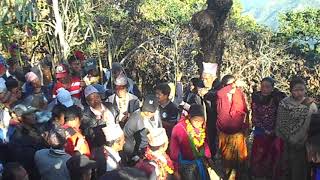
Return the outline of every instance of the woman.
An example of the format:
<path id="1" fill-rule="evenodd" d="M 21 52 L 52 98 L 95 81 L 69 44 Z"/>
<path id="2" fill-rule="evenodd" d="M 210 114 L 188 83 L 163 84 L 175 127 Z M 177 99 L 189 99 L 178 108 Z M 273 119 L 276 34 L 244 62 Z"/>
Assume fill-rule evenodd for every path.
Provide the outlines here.
<path id="1" fill-rule="evenodd" d="M 245 131 L 246 131 L 248 127 L 248 123 L 246 121 L 247 111 L 247 107 L 244 93 L 238 88 L 243 85 L 243 81 L 235 81 L 235 78 L 231 75 L 226 75 L 221 81 L 221 89 L 217 93 L 217 126 L 218 132 L 219 148 L 222 154 L 222 158 L 227 176 L 232 179 L 233 178 L 238 178 L 243 175 L 242 171 L 244 170 L 245 166 L 248 156 Z"/>
<path id="2" fill-rule="evenodd" d="M 197 104 L 192 104 L 189 113 L 190 117 L 185 120 L 180 121 L 173 129 L 170 144 L 170 156 L 174 164 L 174 169 L 179 170 L 175 172 L 175 176 L 178 177 L 180 176 L 182 180 L 192 180 L 196 179 L 201 180 L 206 180 L 210 179 L 206 167 L 207 163 L 211 157 L 210 151 L 206 137 L 205 127 L 205 123 L 203 107 Z"/>
<path id="3" fill-rule="evenodd" d="M 306 97 L 306 86 L 304 80 L 298 77 L 291 80 L 290 84 L 290 88 L 291 96 L 286 98 L 281 101 L 279 105 L 277 118 L 276 129 L 276 135 L 280 137 L 284 142 L 284 153 L 286 160 L 288 169 L 288 175 L 287 179 L 292 180 L 306 180 L 308 175 L 308 166 L 306 156 L 306 152 L 305 143 L 307 139 L 307 136 L 310 123 L 310 118 L 312 114 L 317 112 L 317 107 L 315 104 L 313 99 Z"/>
<path id="4" fill-rule="evenodd" d="M 279 139 L 275 137 L 274 131 L 276 120 L 276 115 L 279 103 L 286 95 L 278 90 L 279 89 L 274 88 L 275 82 L 272 78 L 268 77 L 261 80 L 261 91 L 253 93 L 252 98 L 252 121 L 254 128 L 253 132 L 254 136 L 251 158 L 251 165 L 252 175 L 258 177 L 277 177 L 279 172 L 275 165 L 278 163 L 280 153 Z"/>

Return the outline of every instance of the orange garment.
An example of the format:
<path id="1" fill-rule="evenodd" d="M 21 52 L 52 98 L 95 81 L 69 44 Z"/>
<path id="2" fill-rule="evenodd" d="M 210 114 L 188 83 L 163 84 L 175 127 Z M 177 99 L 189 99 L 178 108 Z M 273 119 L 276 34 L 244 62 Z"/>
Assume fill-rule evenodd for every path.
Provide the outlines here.
<path id="1" fill-rule="evenodd" d="M 221 151 L 222 156 L 224 161 L 226 161 L 226 165 L 228 166 L 228 164 L 233 163 L 231 164 L 247 160 L 248 156 L 248 152 L 247 148 L 246 141 L 244 134 L 242 132 L 234 134 L 231 135 L 220 132 L 219 133 L 219 148 Z"/>
<path id="2" fill-rule="evenodd" d="M 85 155 L 90 158 L 91 155 L 90 150 L 88 143 L 85 138 L 80 132 L 75 129 L 71 127 L 67 127 L 69 128 L 66 128 L 67 138 L 67 142 L 65 146 L 65 151 L 72 156 L 73 154 L 74 156 L 75 151 L 79 151 L 81 154 Z"/>

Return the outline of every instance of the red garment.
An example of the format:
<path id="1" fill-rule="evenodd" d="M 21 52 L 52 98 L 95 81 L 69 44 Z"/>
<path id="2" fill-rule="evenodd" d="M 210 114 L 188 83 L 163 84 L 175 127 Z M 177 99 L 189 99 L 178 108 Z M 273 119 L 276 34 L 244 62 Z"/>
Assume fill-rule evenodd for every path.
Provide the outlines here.
<path id="1" fill-rule="evenodd" d="M 67 138 L 67 142 L 65 146 L 65 151 L 72 156 L 73 156 L 76 150 L 74 149 L 78 146 L 77 151 L 78 151 L 82 154 L 85 155 L 90 158 L 91 156 L 90 148 L 89 147 L 88 143 L 85 139 L 85 138 L 80 132 L 80 131 L 74 128 L 65 125 L 62 127 L 66 130 Z M 81 144 L 78 143 L 83 143 Z M 82 140 L 84 141 L 81 141 Z"/>
<path id="2" fill-rule="evenodd" d="M 240 131 L 248 126 L 245 122 L 244 123 L 247 111 L 247 107 L 244 94 L 241 90 L 237 88 L 232 96 L 232 98 L 231 103 L 229 100 L 227 95 L 232 89 L 232 85 L 228 85 L 217 92 L 217 126 L 218 130 L 223 132 L 227 134 L 234 134 Z"/>
<path id="3" fill-rule="evenodd" d="M 188 137 L 186 126 L 187 126 L 185 121 L 179 121 L 179 122 L 173 129 L 170 142 L 170 157 L 171 159 L 174 163 L 174 169 L 178 169 L 179 158 L 179 154 L 181 154 L 182 158 L 185 160 L 195 160 Z M 210 158 L 211 158 L 211 153 L 208 144 L 207 140 L 206 138 L 204 145 L 204 153 L 205 157 Z"/>
<path id="4" fill-rule="evenodd" d="M 72 96 L 79 99 L 81 98 L 81 83 L 80 83 L 81 81 L 79 77 L 72 77 L 71 79 L 71 83 L 67 85 L 64 84 L 59 81 L 58 80 L 53 89 L 53 97 L 55 98 L 59 89 L 62 88 L 64 88 L 69 91 Z"/>

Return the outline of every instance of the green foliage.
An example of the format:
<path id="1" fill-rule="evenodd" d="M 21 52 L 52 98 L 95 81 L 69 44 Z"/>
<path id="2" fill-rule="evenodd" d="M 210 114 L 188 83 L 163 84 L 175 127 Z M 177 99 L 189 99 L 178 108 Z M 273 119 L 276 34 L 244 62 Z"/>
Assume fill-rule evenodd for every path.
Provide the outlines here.
<path id="1" fill-rule="evenodd" d="M 306 10 L 295 12 L 288 12 L 284 14 L 280 15 L 280 27 L 277 36 L 278 40 L 282 41 L 290 45 L 294 49 L 299 50 L 302 55 L 306 55 L 312 53 L 319 57 L 320 53 L 320 9 L 306 9 Z"/>
<path id="2" fill-rule="evenodd" d="M 150 21 L 157 25 L 160 31 L 164 33 L 169 31 L 175 28 L 175 26 L 184 24 L 189 23 L 191 18 L 194 13 L 203 9 L 205 4 L 205 0 L 146 0 L 140 5 L 139 10 L 143 17 L 148 21 Z"/>

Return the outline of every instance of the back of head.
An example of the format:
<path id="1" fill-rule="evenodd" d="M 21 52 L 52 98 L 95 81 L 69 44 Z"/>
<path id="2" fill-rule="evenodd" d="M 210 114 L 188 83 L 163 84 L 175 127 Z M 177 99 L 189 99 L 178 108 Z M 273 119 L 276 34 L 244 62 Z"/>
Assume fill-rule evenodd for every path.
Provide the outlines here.
<path id="1" fill-rule="evenodd" d="M 76 118 L 80 118 L 81 120 L 82 115 L 81 110 L 78 106 L 74 105 L 66 109 L 65 116 L 65 120 L 66 124 L 67 122 L 75 120 Z"/>
<path id="2" fill-rule="evenodd" d="M 54 128 L 50 130 L 45 138 L 49 146 L 54 149 L 63 149 L 64 146 L 66 142 L 66 135 L 64 129 L 60 128 Z"/>
<path id="3" fill-rule="evenodd" d="M 8 91 L 10 91 L 15 88 L 19 87 L 19 82 L 15 79 L 11 77 L 9 77 L 5 83 L 6 86 Z"/>
<path id="4" fill-rule="evenodd" d="M 61 116 L 63 113 L 64 115 L 67 109 L 64 105 L 60 104 L 59 104 L 55 106 L 54 107 L 52 111 L 52 118 L 54 121 L 56 117 L 57 118 Z"/>
<path id="5" fill-rule="evenodd" d="M 4 170 L 2 176 L 2 180 L 29 180 L 28 175 L 25 169 L 18 163 L 14 162 L 9 162 L 11 163 L 7 163 L 4 167 Z"/>
<path id="6" fill-rule="evenodd" d="M 221 86 L 226 86 L 230 84 L 235 81 L 235 77 L 232 75 L 226 75 L 222 78 L 221 82 Z"/>
<path id="7" fill-rule="evenodd" d="M 108 172 L 103 176 L 98 180 L 147 180 L 148 178 L 145 173 L 140 170 L 133 168 L 125 167 L 120 169 Z"/>

